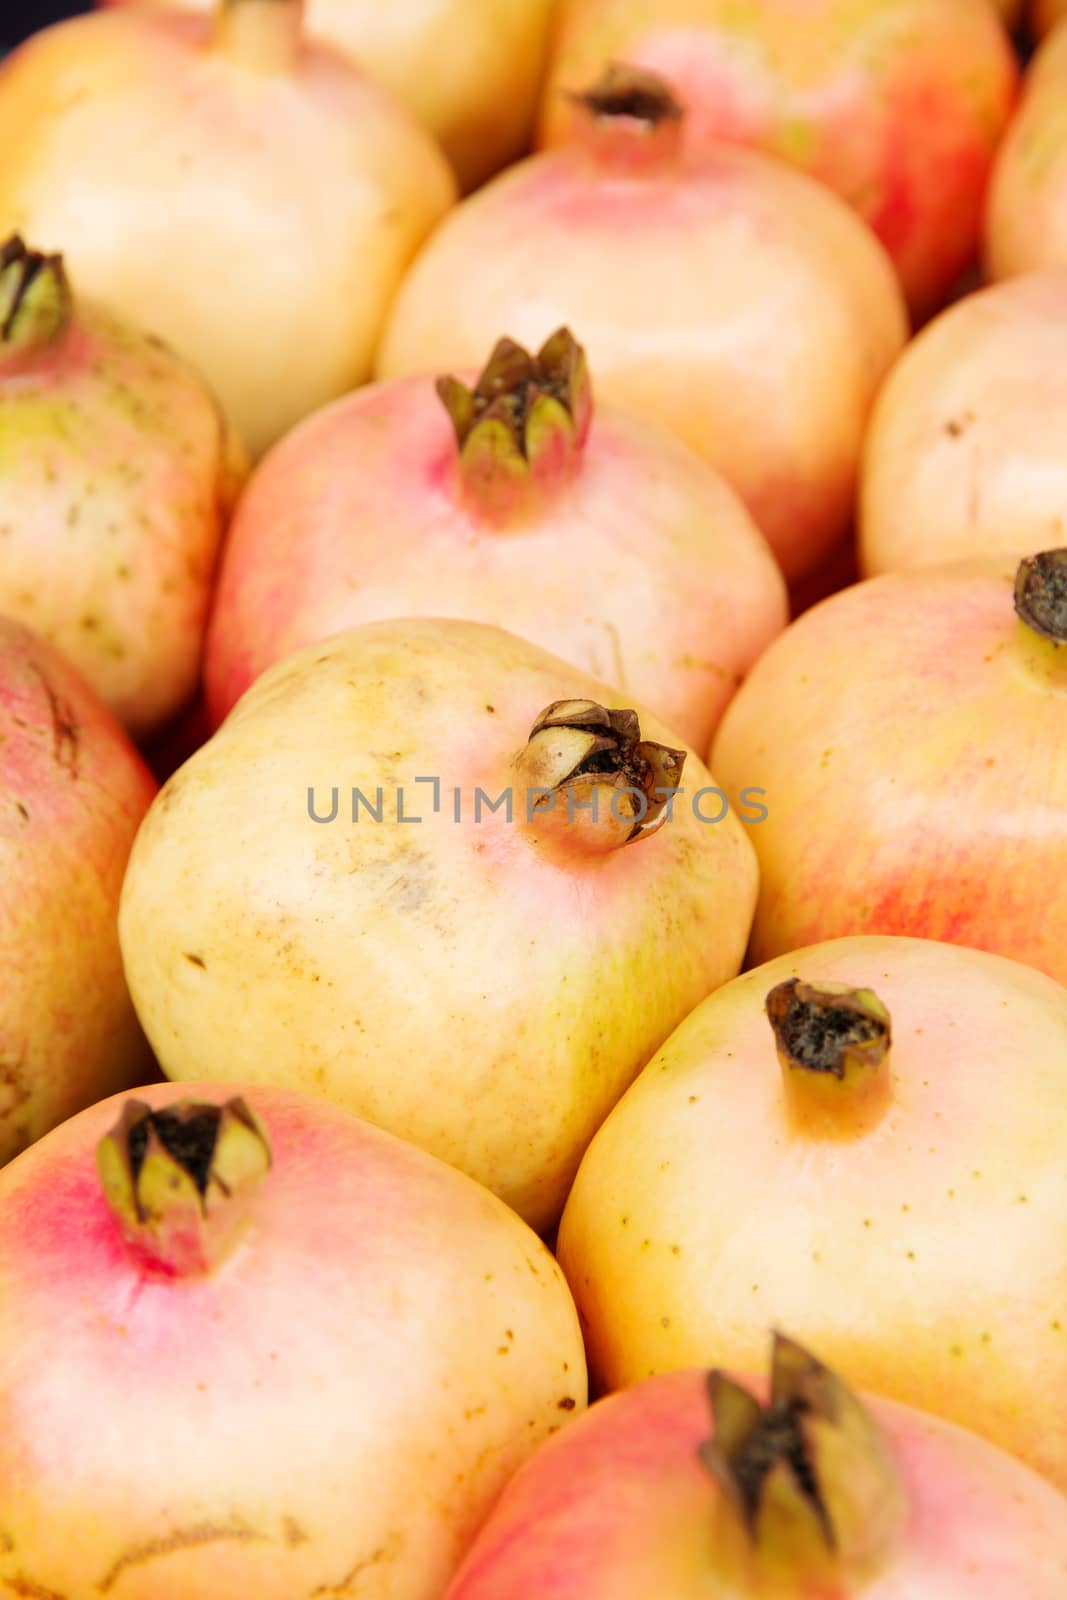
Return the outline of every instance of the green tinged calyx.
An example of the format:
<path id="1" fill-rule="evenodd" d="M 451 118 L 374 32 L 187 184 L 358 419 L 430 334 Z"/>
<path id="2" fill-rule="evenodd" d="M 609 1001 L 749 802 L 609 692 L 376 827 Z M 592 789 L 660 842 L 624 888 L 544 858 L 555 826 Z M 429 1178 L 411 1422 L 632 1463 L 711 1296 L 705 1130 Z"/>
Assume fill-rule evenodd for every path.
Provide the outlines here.
<path id="1" fill-rule="evenodd" d="M 48 255 L 29 249 L 17 233 L 0 246 L 0 344 L 4 352 L 22 351 L 54 342 L 67 330 L 73 309 L 73 299 L 62 256 L 58 254 Z"/>

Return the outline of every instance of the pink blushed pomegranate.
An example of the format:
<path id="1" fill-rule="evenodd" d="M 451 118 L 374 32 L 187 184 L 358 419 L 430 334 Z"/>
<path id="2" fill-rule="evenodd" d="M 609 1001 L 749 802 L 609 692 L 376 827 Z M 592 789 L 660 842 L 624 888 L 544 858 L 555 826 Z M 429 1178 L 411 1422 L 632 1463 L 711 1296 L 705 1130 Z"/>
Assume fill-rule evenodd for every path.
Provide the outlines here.
<path id="1" fill-rule="evenodd" d="M 757 962 L 838 935 L 869 933 L 913 935 L 994 951 L 1067 981 L 1067 769 L 1063 733 L 1067 702 L 1067 551 L 1058 548 L 1022 561 L 993 555 L 890 574 L 851 587 L 800 618 L 766 651 L 724 716 L 712 748 L 712 769 L 735 800 L 743 786 L 762 787 L 768 818 L 750 832 L 761 866 L 761 890 L 750 955 Z"/>
<path id="2" fill-rule="evenodd" d="M 217 0 L 212 17 L 126 9 L 81 16 L 31 35 L 0 67 L 0 233 L 17 230 L 46 250 L 62 250 L 79 291 L 162 338 L 203 372 L 254 457 L 304 416 L 367 378 L 385 311 L 417 247 L 455 199 L 455 179 L 438 147 L 397 100 L 334 51 L 303 38 L 303 0 Z"/>
<path id="3" fill-rule="evenodd" d="M 119 924 L 128 977 L 142 1021 L 169 1078 L 274 1083 L 321 1093 L 462 1169 L 498 1193 L 539 1231 L 554 1227 L 585 1144 L 646 1060 L 696 1002 L 741 969 L 757 891 L 755 854 L 741 806 L 731 811 L 700 758 L 649 711 L 530 642 L 491 626 L 449 619 L 401 618 L 351 628 L 277 662 L 253 684 L 213 737 L 169 780 L 140 832 L 125 884 Z"/>
<path id="4" fill-rule="evenodd" d="M 963 1430 L 878 1398 L 857 1396 L 804 1350 L 779 1335 L 774 1342 L 771 1382 L 740 1381 L 720 1371 L 689 1371 L 646 1380 L 598 1405 L 535 1455 L 505 1490 L 445 1599 L 451 1600 L 739 1600 L 1017 1600 L 1059 1600 L 1067 1583 L 1067 1502 L 1037 1475 Z"/>
<path id="5" fill-rule="evenodd" d="M 833 188 L 873 228 L 893 259 L 913 310 L 920 318 L 938 307 L 977 252 L 983 202 L 993 158 L 1014 104 L 1018 72 L 1008 39 L 988 0 L 806 0 L 801 4 L 714 0 L 561 0 L 560 25 L 542 104 L 540 138 L 546 148 L 574 138 L 574 97 L 612 60 L 661 74 L 686 108 L 686 138 L 693 149 L 712 152 L 722 140 L 754 146 L 795 166 Z"/>
<path id="6" fill-rule="evenodd" d="M 155 1085 L 106 1101 L 68 1122 L 0 1174 L 0 1590 L 76 1600 L 228 1600 L 356 1593 L 364 1600 L 437 1600 L 502 1486 L 538 1443 L 584 1408 L 586 1377 L 575 1309 L 551 1255 L 511 1212 L 465 1177 L 318 1099 L 260 1088 L 236 1093 L 199 1085 Z"/>
<path id="7" fill-rule="evenodd" d="M 397 294 L 379 350 L 376 375 L 382 379 L 477 366 L 502 330 L 535 349 L 563 323 L 580 332 L 601 398 L 669 428 L 723 475 L 745 502 L 791 581 L 811 570 L 845 533 L 850 518 L 863 433 L 876 390 L 906 341 L 908 318 L 886 251 L 840 200 L 816 182 L 757 152 L 722 145 L 705 150 L 684 147 L 685 114 L 659 77 L 618 68 L 581 98 L 579 141 L 521 162 L 456 208 L 428 241 Z"/>
<path id="8" fill-rule="evenodd" d="M 545 647 L 654 708 L 694 748 L 705 751 L 722 712 L 743 676 L 788 620 L 785 585 L 765 541 L 731 490 L 667 432 L 608 407 L 593 408 L 584 352 L 564 328 L 534 356 L 502 339 L 476 383 L 412 378 L 366 388 L 305 423 L 260 466 L 230 534 L 216 599 L 206 662 L 208 701 L 217 722 L 268 664 L 350 625 L 392 616 L 446 615 L 503 626 Z"/>
<path id="9" fill-rule="evenodd" d="M 1067 267 L 1067 24 L 1055 28 L 1039 49 L 1029 69 L 1022 102 L 1000 150 L 991 186 L 985 224 L 985 257 L 990 276 L 999 280 L 1055 266 Z"/>
<path id="10" fill-rule="evenodd" d="M 742 1372 L 757 1367 L 769 1327 L 788 1327 L 861 1387 L 968 1427 L 1067 1490 L 1067 1415 L 1055 1400 L 1067 1383 L 1067 1261 L 1063 1248 L 1067 1177 L 1062 1151 L 1067 1132 L 1067 990 L 1041 973 L 987 953 L 924 940 L 872 937 L 837 940 L 799 950 L 746 973 L 701 1004 L 663 1046 L 602 1126 L 586 1153 L 562 1219 L 557 1250 L 578 1304 L 597 1383 L 612 1389 L 709 1359 Z"/>
<path id="11" fill-rule="evenodd" d="M 61 258 L 33 251 L 15 236 L 0 249 L 0 611 L 25 623 L 60 648 L 135 738 L 145 739 L 184 708 L 198 683 L 202 645 L 219 543 L 245 470 L 243 452 L 218 406 L 197 375 L 156 340 L 97 307 L 74 299 Z"/>
<path id="12" fill-rule="evenodd" d="M 156 790 L 152 777 L 123 730 L 63 656 L 17 622 L 0 616 L 0 973 L 0 1165 L 65 1118 L 104 1096 L 142 1080 L 151 1070 L 151 1059 L 128 994 L 119 949 L 116 923 L 120 892 L 133 838 Z"/>
<path id="13" fill-rule="evenodd" d="M 861 501 L 860 554 L 866 576 L 986 553 L 1025 556 L 1067 536 L 1067 459 L 1062 448 L 1067 422 L 1067 265 L 1060 269 L 1026 275 L 969 295 L 931 324 L 905 352 L 879 395 L 865 447 Z"/>

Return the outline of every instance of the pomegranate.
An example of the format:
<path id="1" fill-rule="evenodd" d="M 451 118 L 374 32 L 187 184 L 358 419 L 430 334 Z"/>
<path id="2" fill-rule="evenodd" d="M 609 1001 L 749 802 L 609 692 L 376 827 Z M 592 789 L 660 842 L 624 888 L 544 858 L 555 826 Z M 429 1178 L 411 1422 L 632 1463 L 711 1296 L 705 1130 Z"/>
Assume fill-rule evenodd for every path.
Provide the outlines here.
<path id="1" fill-rule="evenodd" d="M 850 518 L 861 439 L 875 392 L 908 336 L 905 308 L 886 253 L 843 203 L 818 184 L 762 154 L 737 148 L 683 150 L 684 115 L 661 79 L 620 68 L 582 98 L 580 142 L 525 160 L 460 205 L 437 230 L 405 280 L 390 314 L 376 369 L 382 379 L 478 362 L 502 327 L 527 344 L 538 344 L 562 323 L 580 329 L 602 398 L 672 428 L 739 491 L 791 580 L 812 569 L 842 535 Z"/>
<path id="2" fill-rule="evenodd" d="M 533 357 L 509 340 L 500 340 L 476 384 L 409 378 L 366 388 L 304 423 L 261 466 L 227 543 L 206 660 L 206 689 L 217 721 L 271 662 L 349 625 L 399 615 L 444 615 L 499 624 L 552 650 L 652 707 L 696 749 L 706 750 L 720 715 L 748 669 L 788 620 L 785 585 L 764 539 L 728 486 L 671 435 L 621 412 L 599 407 L 594 421 L 584 352 L 563 328 Z"/>
<path id="3" fill-rule="evenodd" d="M 549 1252 L 506 1208 L 460 1174 L 319 1099 L 270 1089 L 232 1096 L 215 1087 L 158 1085 L 95 1106 L 54 1132 L 0 1174 L 0 1588 L 15 1595 L 90 1600 L 113 1593 L 125 1600 L 275 1600 L 360 1593 L 360 1600 L 437 1600 L 495 1498 L 533 1448 L 585 1405 L 586 1372 L 574 1306 Z"/>
<path id="4" fill-rule="evenodd" d="M 46 642 L 15 621 L 0 616 L 0 973 L 0 1165 L 62 1120 L 105 1095 L 135 1083 L 150 1072 L 150 1057 L 126 989 L 115 925 L 121 886 L 134 834 L 155 793 L 155 782 L 122 729 L 68 662 Z"/>
<path id="5" fill-rule="evenodd" d="M 906 351 L 880 394 L 867 440 L 862 486 L 861 557 L 867 575 L 989 552 L 1024 556 L 1067 537 L 1067 463 L 1062 446 L 1067 424 L 1067 266 L 1063 269 L 1027 275 L 969 296 L 932 323 Z"/>
<path id="6" fill-rule="evenodd" d="M 218 0 L 215 18 L 124 10 L 79 17 L 31 36 L 0 69 L 0 224 L 64 252 L 78 289 L 163 337 L 205 373 L 254 456 L 310 411 L 366 379 L 385 308 L 418 244 L 455 198 L 454 180 L 443 155 L 400 104 L 335 53 L 301 38 L 302 0 Z"/>
<path id="7" fill-rule="evenodd" d="M 988 556 L 881 576 L 849 588 L 793 623 L 760 661 L 725 715 L 713 747 L 711 764 L 729 795 L 754 786 L 764 791 L 767 817 L 751 834 L 760 859 L 761 889 L 750 954 L 757 962 L 827 937 L 863 933 L 915 935 L 995 951 L 1067 980 L 1067 780 L 1063 736 L 1067 689 L 1067 549 L 1022 561 Z"/>
<path id="8" fill-rule="evenodd" d="M 1054 266 L 1067 266 L 1067 26 L 1056 29 L 1039 50 L 1029 70 L 1022 104 L 1002 145 L 995 166 L 986 219 L 986 259 L 991 276 L 1004 278 Z"/>
<path id="9" fill-rule="evenodd" d="M 858 1396 L 807 1352 L 783 1336 L 775 1336 L 770 1384 L 693 1370 L 661 1375 L 599 1402 L 560 1436 L 544 1445 L 508 1486 L 446 1595 L 451 1600 L 712 1600 L 827 1600 L 1018 1600 L 1060 1600 L 1067 1586 L 1067 1501 L 1036 1474 L 966 1431 L 892 1402 Z"/>
<path id="10" fill-rule="evenodd" d="M 32 251 L 16 236 L 0 248 L 0 491 L 4 504 L 0 543 L 0 608 L 57 644 L 134 736 L 147 736 L 180 711 L 196 687 L 218 545 L 244 471 L 242 453 L 214 401 L 195 374 L 157 342 L 93 306 L 74 303 L 61 258 Z"/>
<path id="11" fill-rule="evenodd" d="M 807 0 L 800 4 L 739 4 L 733 0 L 561 0 L 560 29 L 542 103 L 541 146 L 558 146 L 574 138 L 574 97 L 609 61 L 623 61 L 663 75 L 686 108 L 686 137 L 693 150 L 712 152 L 722 139 L 760 148 L 828 184 L 873 228 L 894 261 L 913 312 L 921 318 L 942 303 L 978 249 L 984 195 L 996 147 L 1010 119 L 1019 73 L 1008 37 L 988 0 Z"/>
<path id="12" fill-rule="evenodd" d="M 1046 36 L 1067 14 L 1067 0 L 1033 0 L 1031 19 L 1034 33 L 1040 38 Z"/>
<path id="13" fill-rule="evenodd" d="M 704 1359 L 743 1370 L 753 1366 L 769 1327 L 790 1326 L 863 1387 L 970 1427 L 1067 1488 L 1067 1414 L 1056 1400 L 1067 1382 L 1067 1259 L 1065 1255 L 1067 991 L 1042 974 L 997 956 L 928 941 L 869 937 L 837 940 L 791 953 L 746 974 L 700 1006 L 653 1059 L 595 1137 L 581 1166 L 560 1227 L 559 1258 L 576 1295 L 594 1371 L 611 1389 Z"/>
<path id="14" fill-rule="evenodd" d="M 556 0 L 506 0 L 506 4 L 486 4 L 484 0 L 404 0 L 387 4 L 363 4 L 348 0 L 307 0 L 308 32 L 335 45 L 394 93 L 440 143 L 468 190 L 520 155 L 528 145 L 543 71 L 550 22 Z M 105 4 L 131 4 L 165 10 L 179 0 L 101 0 Z M 180 0 L 181 8 L 208 12 L 216 0 Z"/>
<path id="15" fill-rule="evenodd" d="M 699 999 L 740 970 L 757 890 L 753 845 L 702 765 L 653 716 L 627 708 L 618 693 L 524 640 L 488 626 L 448 620 L 403 619 L 361 626 L 292 655 L 260 676 L 214 737 L 168 781 L 140 833 L 124 889 L 119 929 L 134 1001 L 167 1077 L 276 1083 L 319 1091 L 472 1174 L 541 1230 L 556 1221 L 582 1151 L 607 1111 L 658 1045 Z"/>

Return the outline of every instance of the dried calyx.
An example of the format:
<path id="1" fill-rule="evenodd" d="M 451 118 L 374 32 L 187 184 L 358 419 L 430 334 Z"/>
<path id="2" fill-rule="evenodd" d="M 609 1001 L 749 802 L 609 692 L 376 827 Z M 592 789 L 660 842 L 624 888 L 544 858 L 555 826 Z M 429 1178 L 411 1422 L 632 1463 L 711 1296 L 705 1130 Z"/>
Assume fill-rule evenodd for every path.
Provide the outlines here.
<path id="1" fill-rule="evenodd" d="M 568 825 L 587 821 L 608 849 L 651 836 L 669 819 L 671 801 L 680 783 L 687 753 L 642 738 L 637 713 L 632 710 L 611 710 L 589 700 L 559 700 L 548 707 L 535 722 L 519 764 L 528 782 L 528 819 L 549 816 Z"/>
<path id="2" fill-rule="evenodd" d="M 656 167 L 675 158 L 680 150 L 685 118 L 683 107 L 663 77 L 628 64 L 612 63 L 605 69 L 599 80 L 584 92 L 568 94 L 577 116 L 577 138 L 600 160 L 621 165 L 632 171 Z"/>
<path id="3" fill-rule="evenodd" d="M 795 1124 L 810 1134 L 848 1138 L 870 1130 L 883 1117 L 891 1098 L 889 1059 L 891 1024 L 889 1012 L 873 991 L 830 981 L 814 985 L 793 977 L 770 990 L 764 1006 L 773 1031 L 781 1065 L 788 1109 Z"/>
<path id="4" fill-rule="evenodd" d="M 1017 615 L 1031 630 L 1058 646 L 1067 643 L 1067 549 L 1061 548 L 1041 553 L 1022 560 L 1017 570 L 1014 593 L 1014 604 Z"/>
<path id="5" fill-rule="evenodd" d="M 137 1100 L 128 1101 L 117 1125 L 98 1145 L 97 1166 L 105 1197 L 128 1242 L 153 1265 L 180 1276 L 211 1272 L 233 1250 L 248 1222 L 250 1205 L 271 1165 L 270 1145 L 264 1128 L 243 1099 L 237 1097 L 221 1105 L 186 1101 L 155 1110 Z"/>
<path id="6" fill-rule="evenodd" d="M 28 248 L 20 235 L 13 235 L 0 248 L 0 346 L 5 351 L 21 351 L 57 340 L 65 331 L 71 318 L 73 300 L 62 257 L 58 254 L 48 255 Z"/>
<path id="7" fill-rule="evenodd" d="M 773 1575 L 788 1593 L 791 1578 L 802 1593 L 813 1580 L 863 1582 L 892 1555 L 907 1518 L 906 1497 L 894 1459 L 878 1425 L 856 1395 L 842 1381 L 794 1341 L 774 1335 L 770 1400 L 766 1406 L 726 1374 L 717 1370 L 708 1374 L 708 1390 L 714 1422 L 714 1436 L 699 1447 L 699 1459 L 717 1483 L 735 1527 L 741 1532 L 740 1558 L 757 1577 Z"/>
<path id="8" fill-rule="evenodd" d="M 514 513 L 529 496 L 529 485 L 535 481 L 543 490 L 548 480 L 564 480 L 576 464 L 587 435 L 592 413 L 592 395 L 585 353 L 566 327 L 559 328 L 534 356 L 509 338 L 501 338 L 472 390 L 451 375 L 438 378 L 436 388 L 452 422 L 459 451 L 460 480 L 469 501 L 489 515 Z"/>
<path id="9" fill-rule="evenodd" d="M 572 100 L 597 120 L 613 120 L 623 119 L 640 124 L 651 134 L 664 123 L 681 123 L 683 116 L 683 108 L 664 79 L 653 73 L 624 63 L 609 63 L 597 83 L 587 90 L 571 95 Z"/>

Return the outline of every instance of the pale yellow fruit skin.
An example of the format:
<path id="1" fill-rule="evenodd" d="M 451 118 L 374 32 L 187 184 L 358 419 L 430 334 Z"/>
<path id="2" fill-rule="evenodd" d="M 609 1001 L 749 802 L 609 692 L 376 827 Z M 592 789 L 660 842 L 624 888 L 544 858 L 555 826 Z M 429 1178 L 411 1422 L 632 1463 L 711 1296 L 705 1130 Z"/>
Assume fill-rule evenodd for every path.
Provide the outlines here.
<path id="1" fill-rule="evenodd" d="M 612 1389 L 657 1372 L 697 1365 L 756 1368 L 772 1328 L 787 1328 L 857 1385 L 972 1428 L 1067 1488 L 1067 1312 L 1067 1165 L 1062 1158 L 1067 1134 L 1067 991 L 1043 974 L 985 953 L 919 940 L 866 937 L 832 941 L 792 953 L 746 974 L 703 1004 L 655 1057 L 598 1133 L 581 1167 L 560 1226 L 559 1257 L 580 1307 L 592 1368 Z M 893 1103 L 877 1129 L 855 1142 L 826 1145 L 792 1134 L 784 1112 L 780 1070 L 763 1003 L 772 986 L 793 976 L 873 988 L 892 1016 Z"/>
<path id="2" fill-rule="evenodd" d="M 402 106 L 331 51 L 307 45 L 292 73 L 259 74 L 211 52 L 209 19 L 118 11 L 79 18 L 36 35 L 6 63 L 0 76 L 0 234 L 19 230 L 43 249 L 62 250 L 79 292 L 98 299 L 165 339 L 203 371 L 254 457 L 312 409 L 366 380 L 383 314 L 416 247 L 455 198 L 455 180 L 442 154 Z"/>
<path id="3" fill-rule="evenodd" d="M 930 324 L 900 359 L 879 396 L 866 441 L 861 500 L 860 561 L 866 577 L 973 555 L 1002 552 L 1022 557 L 1067 541 L 1067 312 L 1067 267 L 1008 281 L 970 295 Z"/>
<path id="4" fill-rule="evenodd" d="M 305 14 L 308 33 L 340 48 L 397 96 L 438 140 L 468 191 L 523 152 L 529 138 L 544 66 L 550 25 L 558 0 L 379 0 L 307 0 Z M 169 10 L 178 0 L 103 0 Z M 216 0 L 180 0 L 181 9 L 213 11 Z"/>
<path id="5" fill-rule="evenodd" d="M 268 670 L 246 694 L 215 737 L 170 780 L 138 837 L 123 896 L 119 932 L 134 1002 L 167 1076 L 269 1082 L 317 1090 L 473 1175 L 541 1229 L 556 1221 L 582 1151 L 603 1117 L 659 1043 L 697 1001 L 740 970 L 757 892 L 756 854 L 740 820 L 702 824 L 684 803 L 653 837 L 566 867 L 526 833 L 524 780 L 510 825 L 502 812 L 456 825 L 451 790 L 460 785 L 470 820 L 476 784 L 494 798 L 517 778 L 511 767 L 539 714 L 556 699 L 584 696 L 616 709 L 632 701 L 510 633 L 477 624 L 409 619 L 364 626 L 307 649 Z M 370 798 L 383 785 L 385 821 L 351 824 L 348 791 L 354 783 Z M 326 826 L 308 820 L 307 789 L 314 785 L 319 814 L 328 814 L 332 785 L 341 789 L 339 818 Z M 641 734 L 677 748 L 681 742 L 642 711 Z M 683 777 L 690 791 L 713 782 L 692 754 Z M 403 785 L 405 813 L 425 818 L 418 826 L 396 821 L 395 786 Z M 431 791 L 416 776 L 440 777 L 442 810 L 434 817 Z"/>
<path id="6" fill-rule="evenodd" d="M 985 256 L 988 278 L 1002 279 L 1057 266 L 1067 266 L 1067 25 L 1056 27 L 1040 48 L 1028 71 L 1022 102 L 1000 148 L 989 191 L 985 227 Z"/>

